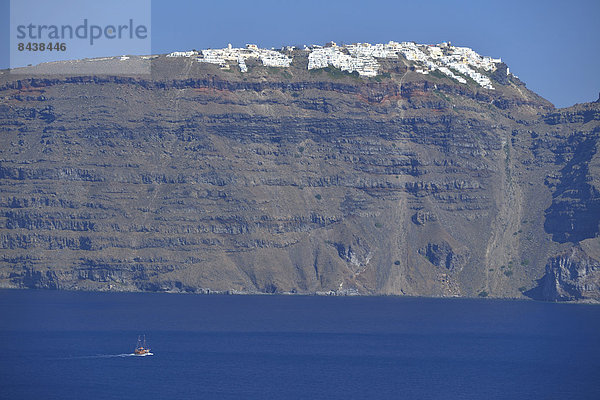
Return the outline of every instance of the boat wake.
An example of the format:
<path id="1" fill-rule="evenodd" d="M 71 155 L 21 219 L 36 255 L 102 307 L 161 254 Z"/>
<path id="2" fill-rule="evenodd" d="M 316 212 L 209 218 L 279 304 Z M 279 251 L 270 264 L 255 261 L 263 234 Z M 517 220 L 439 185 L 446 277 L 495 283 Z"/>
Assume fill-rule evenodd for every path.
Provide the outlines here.
<path id="1" fill-rule="evenodd" d="M 130 353 L 124 353 L 122 354 L 114 354 L 100 355 L 92 356 L 89 358 L 118 358 L 134 356 L 136 354 Z"/>
<path id="2" fill-rule="evenodd" d="M 130 353 L 124 353 L 120 354 L 101 354 L 85 356 L 76 356 L 64 358 L 61 359 L 91 359 L 112 358 L 116 358 L 135 357 L 152 356 L 155 354 L 151 353 L 140 354 Z"/>
<path id="3" fill-rule="evenodd" d="M 139 357 L 150 356 L 154 355 L 146 344 L 146 339 L 145 335 L 138 336 L 137 344 L 133 353 L 109 354 L 100 354 L 84 356 L 72 356 L 62 359 L 89 359 L 112 358 Z"/>
<path id="4" fill-rule="evenodd" d="M 138 357 L 151 356 L 155 355 L 154 354 L 150 352 L 142 354 L 130 354 L 130 355 Z"/>
<path id="5" fill-rule="evenodd" d="M 149 356 L 153 356 L 154 354 L 149 352 L 149 353 L 140 354 L 130 353 L 119 354 L 109 355 L 98 355 L 92 358 L 111 358 L 130 357 L 138 357 Z"/>

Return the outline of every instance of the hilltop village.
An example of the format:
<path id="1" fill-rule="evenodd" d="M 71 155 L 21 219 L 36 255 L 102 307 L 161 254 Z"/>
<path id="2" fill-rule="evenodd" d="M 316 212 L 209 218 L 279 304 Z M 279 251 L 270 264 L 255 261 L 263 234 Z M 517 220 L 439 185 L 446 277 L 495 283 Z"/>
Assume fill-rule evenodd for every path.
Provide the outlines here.
<path id="1" fill-rule="evenodd" d="M 434 71 L 438 71 L 461 83 L 467 83 L 465 77 L 470 78 L 482 87 L 488 89 L 494 89 L 491 81 L 483 72 L 494 72 L 501 60 L 480 55 L 468 47 L 456 47 L 446 42 L 435 45 L 417 44 L 413 42 L 397 42 L 391 41 L 386 44 L 377 44 L 361 43 L 337 46 L 333 41 L 324 46 L 316 45 L 306 46 L 301 50 L 308 52 L 308 70 L 323 68 L 332 66 L 351 73 L 356 71 L 360 76 L 371 77 L 378 76 L 380 69 L 379 59 L 403 57 L 417 64 L 415 71 L 422 74 L 428 74 Z M 216 64 L 225 69 L 229 69 L 232 63 L 236 63 L 242 72 L 248 72 L 246 61 L 251 58 L 259 59 L 264 66 L 286 68 L 292 64 L 292 52 L 298 48 L 290 46 L 277 50 L 262 49 L 253 44 L 247 44 L 245 48 L 233 48 L 230 43 L 227 48 L 170 53 L 166 57 L 189 57 L 199 62 Z"/>

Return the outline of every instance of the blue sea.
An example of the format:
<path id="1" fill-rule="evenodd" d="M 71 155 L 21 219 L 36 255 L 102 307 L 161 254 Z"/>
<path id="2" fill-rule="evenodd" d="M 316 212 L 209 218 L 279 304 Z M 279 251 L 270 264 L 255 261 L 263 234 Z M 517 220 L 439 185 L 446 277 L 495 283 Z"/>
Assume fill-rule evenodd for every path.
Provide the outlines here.
<path id="1" fill-rule="evenodd" d="M 0 290 L 0 399 L 414 399 L 600 399 L 600 306 L 495 300 L 380 297 L 243 296 Z M 131 356 L 139 334 L 145 334 L 154 356 Z"/>

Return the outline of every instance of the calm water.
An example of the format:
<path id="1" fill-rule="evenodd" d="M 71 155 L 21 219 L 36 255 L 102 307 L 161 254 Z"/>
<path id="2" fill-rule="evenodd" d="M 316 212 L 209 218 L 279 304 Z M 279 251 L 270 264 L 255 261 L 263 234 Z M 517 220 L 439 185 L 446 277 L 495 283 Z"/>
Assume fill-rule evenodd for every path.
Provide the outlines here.
<path id="1" fill-rule="evenodd" d="M 108 294 L 98 293 L 0 290 L 0 397 L 7 399 L 214 399 L 364 399 L 600 399 L 600 306 L 551 304 L 529 302 L 444 299 L 272 296 L 203 296 L 156 294 Z M 139 333 L 145 333 L 155 355 L 147 357 L 129 357 Z"/>

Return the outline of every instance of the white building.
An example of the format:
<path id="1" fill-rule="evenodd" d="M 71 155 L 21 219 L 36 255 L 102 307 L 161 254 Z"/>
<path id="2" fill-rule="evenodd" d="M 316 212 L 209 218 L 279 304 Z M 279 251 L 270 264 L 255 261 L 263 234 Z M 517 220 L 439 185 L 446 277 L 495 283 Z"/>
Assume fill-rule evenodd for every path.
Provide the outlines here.
<path id="1" fill-rule="evenodd" d="M 467 83 L 466 76 L 482 87 L 493 90 L 492 82 L 484 73 L 495 71 L 501 60 L 482 56 L 467 47 L 456 47 L 447 42 L 436 45 L 424 45 L 411 42 L 395 42 L 391 41 L 386 44 L 377 44 L 361 43 L 339 46 L 332 41 L 325 46 L 313 45 L 304 47 L 304 51 L 308 52 L 308 70 L 323 68 L 331 65 L 344 71 L 355 72 L 362 76 L 372 77 L 378 75 L 380 68 L 378 59 L 403 57 L 407 60 L 415 64 L 415 73 L 427 74 L 436 70 L 462 83 Z M 245 48 L 234 48 L 229 43 L 227 48 L 202 50 L 200 54 L 194 51 L 170 53 L 167 57 L 192 57 L 199 62 L 217 64 L 224 68 L 228 68 L 230 63 L 237 63 L 241 72 L 248 72 L 246 61 L 250 58 L 255 58 L 260 60 L 264 66 L 284 68 L 290 67 L 292 58 L 280 51 L 263 49 L 254 44 L 247 44 Z M 296 48 L 288 46 L 282 49 L 289 54 Z"/>

